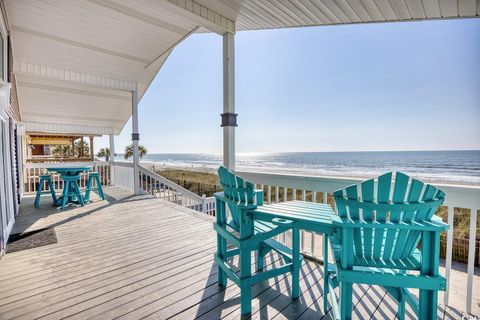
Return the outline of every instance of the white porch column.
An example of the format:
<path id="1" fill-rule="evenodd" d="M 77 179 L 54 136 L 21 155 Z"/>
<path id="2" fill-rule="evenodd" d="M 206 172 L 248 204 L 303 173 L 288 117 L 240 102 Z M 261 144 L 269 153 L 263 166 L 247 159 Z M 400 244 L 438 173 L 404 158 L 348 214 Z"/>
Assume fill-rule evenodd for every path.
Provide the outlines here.
<path id="1" fill-rule="evenodd" d="M 93 136 L 89 136 L 90 145 L 89 148 L 91 161 L 93 162 L 95 161 L 94 146 L 94 138 Z"/>
<path id="2" fill-rule="evenodd" d="M 110 165 L 110 185 L 112 185 L 112 187 L 115 183 L 114 178 L 114 167 L 115 155 L 115 151 L 114 136 L 115 135 L 111 134 L 109 136 L 109 147 L 110 155 L 109 159 Z"/>
<path id="3" fill-rule="evenodd" d="M 221 116 L 222 118 L 223 136 L 223 162 L 225 167 L 231 170 L 235 170 L 235 128 L 237 124 L 236 120 L 237 116 L 235 112 L 235 70 L 234 47 L 234 34 L 230 33 L 225 33 L 223 36 L 223 112 Z"/>
<path id="4" fill-rule="evenodd" d="M 133 154 L 133 158 L 134 190 L 134 194 L 136 195 L 140 194 L 139 181 L 139 144 L 138 121 L 138 94 L 137 90 L 132 91 L 132 134 Z"/>
<path id="5" fill-rule="evenodd" d="M 18 168 L 17 168 L 19 176 L 18 175 L 19 185 L 19 189 L 20 197 L 23 197 L 24 193 L 24 188 L 25 184 L 24 177 L 24 166 L 26 162 L 24 158 L 26 148 L 29 149 L 25 142 L 25 136 L 26 132 L 24 123 L 17 123 L 16 125 L 17 131 L 16 129 L 17 135 L 17 156 Z"/>

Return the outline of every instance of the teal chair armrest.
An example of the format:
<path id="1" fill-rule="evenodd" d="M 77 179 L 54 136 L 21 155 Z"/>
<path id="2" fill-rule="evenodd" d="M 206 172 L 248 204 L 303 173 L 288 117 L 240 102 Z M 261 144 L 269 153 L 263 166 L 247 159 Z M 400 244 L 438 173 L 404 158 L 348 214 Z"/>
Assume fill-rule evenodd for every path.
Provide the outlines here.
<path id="1" fill-rule="evenodd" d="M 263 190 L 259 189 L 255 189 L 254 192 L 256 199 L 256 204 L 259 206 L 263 205 L 264 194 Z"/>

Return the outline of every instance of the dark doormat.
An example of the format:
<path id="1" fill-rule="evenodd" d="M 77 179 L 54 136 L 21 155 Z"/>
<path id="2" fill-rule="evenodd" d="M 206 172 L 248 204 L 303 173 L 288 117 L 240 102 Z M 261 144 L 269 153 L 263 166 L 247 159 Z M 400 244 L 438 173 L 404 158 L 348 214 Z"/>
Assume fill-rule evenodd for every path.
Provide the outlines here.
<path id="1" fill-rule="evenodd" d="M 54 228 L 46 228 L 23 233 L 15 234 L 10 235 L 7 245 L 6 254 L 11 253 L 43 246 L 51 244 L 57 243 L 56 234 Z"/>

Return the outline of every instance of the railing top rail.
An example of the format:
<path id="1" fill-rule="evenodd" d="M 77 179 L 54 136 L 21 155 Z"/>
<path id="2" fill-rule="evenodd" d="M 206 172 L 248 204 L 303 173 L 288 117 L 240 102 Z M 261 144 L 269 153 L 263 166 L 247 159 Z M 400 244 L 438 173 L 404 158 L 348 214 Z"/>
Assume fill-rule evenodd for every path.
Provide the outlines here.
<path id="1" fill-rule="evenodd" d="M 113 166 L 129 167 L 133 168 L 133 163 L 131 162 L 125 162 L 119 161 L 115 161 L 113 164 L 115 165 Z"/>
<path id="2" fill-rule="evenodd" d="M 91 161 L 89 162 L 63 162 L 35 163 L 28 163 L 24 164 L 24 168 L 30 169 L 37 168 L 49 168 L 56 167 L 54 168 L 63 167 L 88 166 L 92 166 L 97 165 L 95 166 L 109 165 L 109 162 L 103 161 L 97 161 L 93 162 Z"/>
<path id="3" fill-rule="evenodd" d="M 339 189 L 341 189 L 353 184 L 358 184 L 366 178 L 352 178 L 328 176 L 299 175 L 280 173 L 254 172 L 242 171 L 236 171 L 237 174 L 257 184 L 260 184 L 299 189 L 311 191 L 324 192 L 331 193 Z M 450 205 L 459 206 L 461 203 L 464 207 L 473 208 L 480 208 L 480 186 L 463 185 L 442 183 L 430 183 L 439 188 L 446 193 L 445 205 Z"/>
<path id="4" fill-rule="evenodd" d="M 196 194 L 185 188 L 184 188 L 177 184 L 146 168 L 141 165 L 139 165 L 139 167 L 140 171 L 150 176 L 164 184 L 176 190 L 186 196 L 190 198 L 192 198 L 198 201 L 203 201 L 203 197 L 200 196 Z"/>
<path id="5" fill-rule="evenodd" d="M 81 166 L 83 167 L 88 166 L 92 166 L 97 163 L 91 162 L 58 162 L 56 163 L 52 162 L 50 163 L 30 163 L 24 164 L 24 167 L 28 169 L 31 168 L 49 168 L 56 167 L 54 168 L 63 167 L 70 167 Z"/>

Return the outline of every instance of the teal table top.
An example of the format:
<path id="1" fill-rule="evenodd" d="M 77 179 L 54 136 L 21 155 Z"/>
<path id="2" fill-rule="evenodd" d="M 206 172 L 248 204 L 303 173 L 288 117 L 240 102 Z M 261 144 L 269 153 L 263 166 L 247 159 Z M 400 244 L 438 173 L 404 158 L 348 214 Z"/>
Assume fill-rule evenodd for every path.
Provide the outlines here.
<path id="1" fill-rule="evenodd" d="M 301 229 L 321 233 L 325 233 L 329 234 L 335 230 L 335 227 L 339 227 L 336 223 L 339 218 L 335 213 L 330 205 L 321 203 L 317 203 L 302 201 L 289 201 L 259 206 L 255 209 L 249 210 L 257 220 L 270 221 L 275 218 L 281 218 L 294 221 L 297 227 Z"/>
<path id="2" fill-rule="evenodd" d="M 80 173 L 81 172 L 86 171 L 90 171 L 92 168 L 92 166 L 74 166 L 70 167 L 53 167 L 47 168 L 47 171 L 50 172 L 57 172 L 63 175 L 63 174 L 70 175 L 75 175 Z"/>

